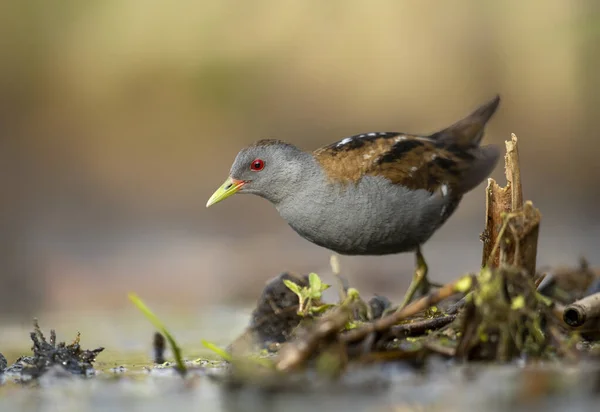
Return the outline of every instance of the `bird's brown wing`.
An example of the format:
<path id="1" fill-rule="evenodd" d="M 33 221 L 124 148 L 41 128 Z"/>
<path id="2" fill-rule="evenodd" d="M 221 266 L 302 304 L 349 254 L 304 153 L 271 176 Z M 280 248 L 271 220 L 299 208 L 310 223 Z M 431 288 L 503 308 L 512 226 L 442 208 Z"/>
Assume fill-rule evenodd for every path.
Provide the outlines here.
<path id="1" fill-rule="evenodd" d="M 433 193 L 446 185 L 460 193 L 471 189 L 490 173 L 495 165 L 499 155 L 497 149 L 491 146 L 479 147 L 485 126 L 498 107 L 501 98 L 497 96 L 479 107 L 469 115 L 446 128 L 427 137 L 391 132 L 369 133 L 348 137 L 314 152 L 315 156 L 332 181 L 347 182 L 357 182 L 364 176 L 383 176 L 395 184 L 399 184 L 411 189 L 424 189 Z"/>
<path id="2" fill-rule="evenodd" d="M 474 157 L 468 150 L 464 150 L 452 145 L 447 145 L 426 137 L 387 132 L 365 134 L 350 137 L 315 151 L 314 156 L 321 165 L 332 182 L 355 183 L 365 176 L 378 176 L 385 177 L 393 183 L 412 189 L 424 189 L 433 193 L 445 184 L 451 187 L 460 182 L 461 176 L 468 167 L 470 162 Z"/>

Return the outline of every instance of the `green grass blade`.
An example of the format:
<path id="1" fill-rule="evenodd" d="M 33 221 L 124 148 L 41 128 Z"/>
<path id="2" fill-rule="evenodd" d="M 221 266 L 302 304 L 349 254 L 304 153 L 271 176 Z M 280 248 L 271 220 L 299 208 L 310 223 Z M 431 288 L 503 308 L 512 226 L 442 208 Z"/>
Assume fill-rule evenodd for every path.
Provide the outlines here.
<path id="1" fill-rule="evenodd" d="M 218 355 L 224 360 L 228 362 L 232 362 L 232 356 L 226 351 L 214 344 L 205 340 L 200 341 L 204 347 L 210 350 Z"/>
<path id="2" fill-rule="evenodd" d="M 169 343 L 175 359 L 178 370 L 183 374 L 187 371 L 182 358 L 181 351 L 174 338 L 166 328 L 165 326 L 158 318 L 144 303 L 135 293 L 129 293 L 128 297 L 132 302 L 145 316 L 159 332 L 163 334 Z"/>

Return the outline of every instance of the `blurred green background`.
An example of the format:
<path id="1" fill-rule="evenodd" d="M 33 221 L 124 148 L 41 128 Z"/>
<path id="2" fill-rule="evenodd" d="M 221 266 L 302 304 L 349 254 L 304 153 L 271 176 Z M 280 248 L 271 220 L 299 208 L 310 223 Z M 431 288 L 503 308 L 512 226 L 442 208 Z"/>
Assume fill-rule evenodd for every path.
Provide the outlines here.
<path id="1" fill-rule="evenodd" d="M 258 138 L 280 138 L 310 150 L 352 134 L 374 131 L 433 132 L 450 124 L 499 92 L 504 100 L 490 124 L 485 141 L 502 145 L 512 132 L 519 135 L 525 195 L 543 211 L 538 264 L 574 263 L 581 254 L 596 264 L 600 225 L 597 218 L 600 93 L 600 3 L 592 0 L 484 1 L 173 1 L 160 0 L 78 1 L 8 0 L 0 4 L 0 314 L 24 319 L 45 310 L 100 309 L 130 306 L 125 294 L 132 289 L 147 299 L 184 310 L 218 304 L 251 304 L 267 280 L 285 270 L 329 274 L 329 252 L 299 238 L 264 199 L 238 196 L 207 210 L 204 202 L 225 178 L 238 149 Z M 480 261 L 484 206 L 484 184 L 467 196 L 455 216 L 424 246 L 433 279 L 444 281 L 477 267 Z M 415 262 L 411 254 L 383 257 L 341 258 L 342 271 L 367 295 L 376 292 L 401 297 Z M 500 165 L 493 176 L 504 182 Z"/>

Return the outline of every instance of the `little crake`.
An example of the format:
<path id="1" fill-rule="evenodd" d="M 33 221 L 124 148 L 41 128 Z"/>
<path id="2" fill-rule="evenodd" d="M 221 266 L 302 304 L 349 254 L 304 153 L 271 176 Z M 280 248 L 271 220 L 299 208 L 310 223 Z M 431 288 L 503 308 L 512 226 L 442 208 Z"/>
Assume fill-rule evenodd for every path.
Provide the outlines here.
<path id="1" fill-rule="evenodd" d="M 315 244 L 344 255 L 380 255 L 416 251 L 418 268 L 401 307 L 410 301 L 418 288 L 427 286 L 426 274 L 427 268 L 419 249 L 453 213 L 465 193 L 473 189 L 491 173 L 498 161 L 500 151 L 494 146 L 480 146 L 486 124 L 498 107 L 501 98 L 497 96 L 465 118 L 442 130 L 430 135 L 416 135 L 393 132 L 378 132 L 356 135 L 310 152 L 304 151 L 291 144 L 276 140 L 261 140 L 241 150 L 232 165 L 229 177 L 207 202 L 208 207 L 236 193 L 253 194 L 263 197 L 273 204 L 280 214 L 297 233 Z"/>

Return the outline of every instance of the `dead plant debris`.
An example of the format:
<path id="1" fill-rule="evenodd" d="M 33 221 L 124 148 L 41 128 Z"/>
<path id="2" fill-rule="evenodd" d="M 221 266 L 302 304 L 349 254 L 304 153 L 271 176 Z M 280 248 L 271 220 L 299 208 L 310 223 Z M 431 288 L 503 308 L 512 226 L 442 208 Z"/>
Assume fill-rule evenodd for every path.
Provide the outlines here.
<path id="1" fill-rule="evenodd" d="M 33 356 L 21 356 L 15 363 L 4 370 L 4 374 L 16 377 L 17 380 L 24 382 L 38 378 L 53 368 L 59 367 L 66 372 L 73 375 L 88 376 L 94 374 L 93 364 L 98 354 L 105 349 L 101 347 L 93 350 L 83 350 L 80 345 L 80 335 L 78 334 L 72 343 L 68 344 L 61 342 L 57 343 L 56 338 L 56 334 L 54 330 L 50 330 L 50 338 L 47 340 L 39 326 L 37 320 L 34 320 L 34 329 L 30 335 L 33 344 L 32 348 Z"/>

